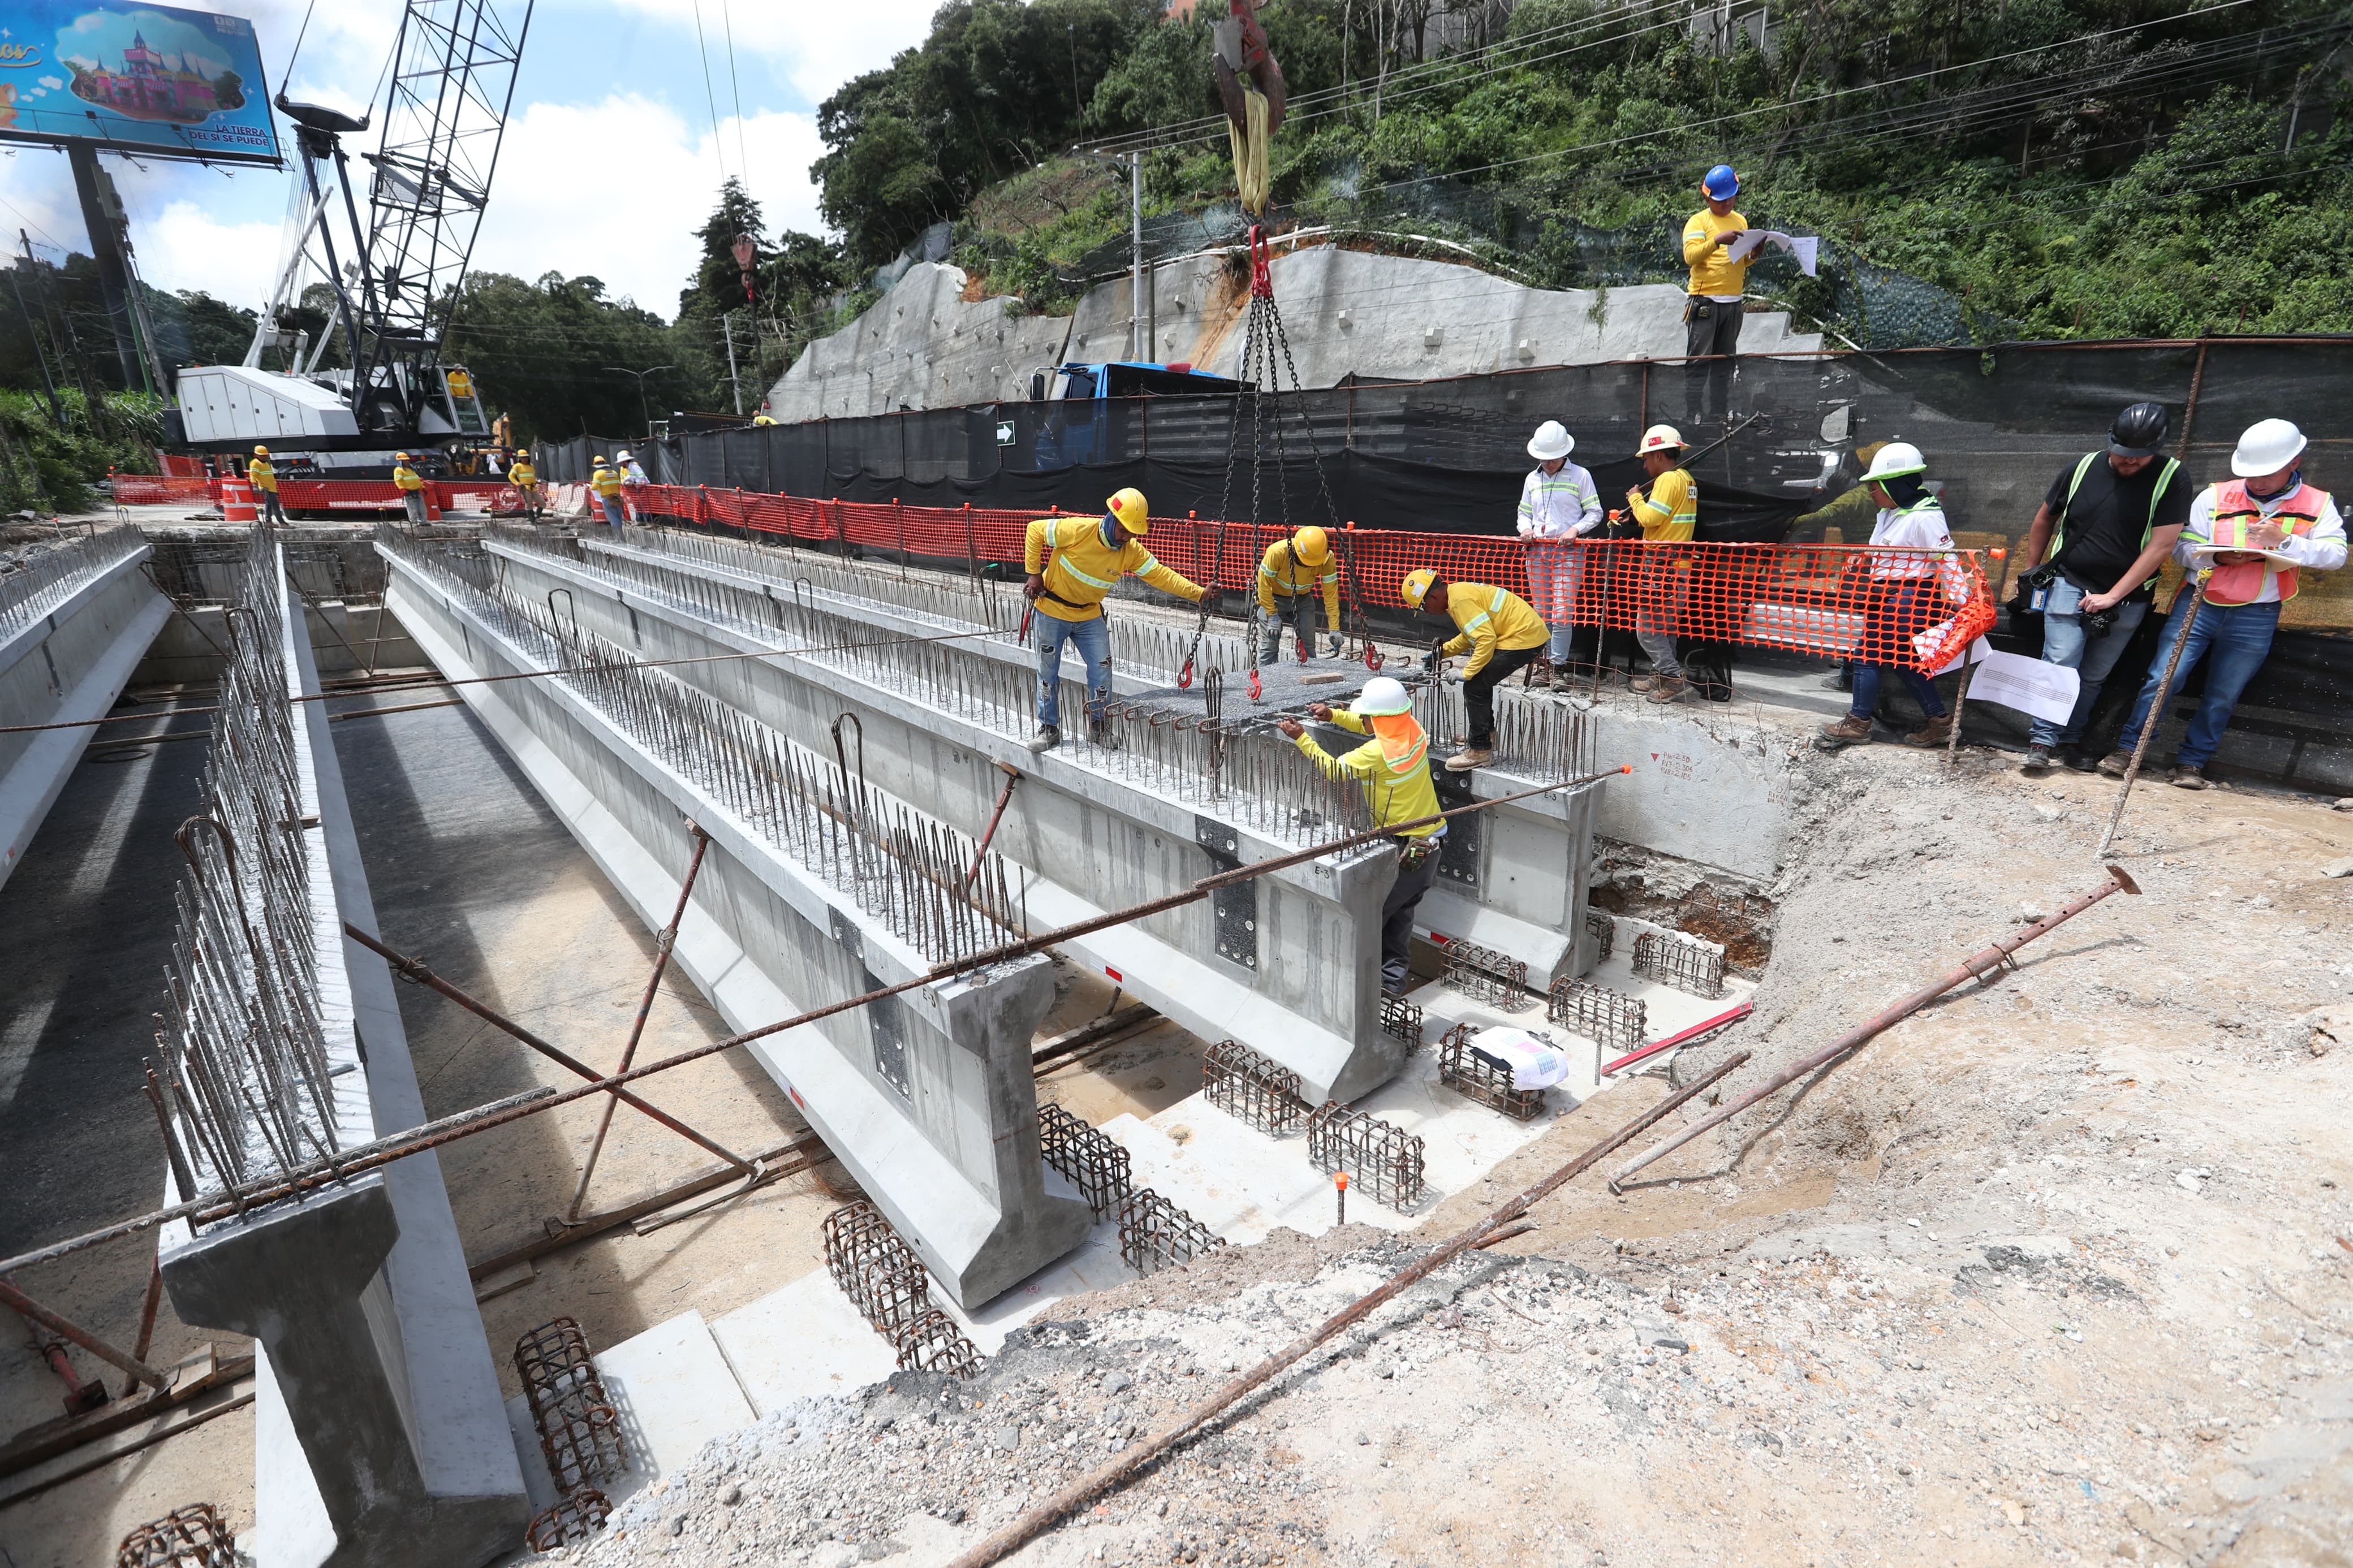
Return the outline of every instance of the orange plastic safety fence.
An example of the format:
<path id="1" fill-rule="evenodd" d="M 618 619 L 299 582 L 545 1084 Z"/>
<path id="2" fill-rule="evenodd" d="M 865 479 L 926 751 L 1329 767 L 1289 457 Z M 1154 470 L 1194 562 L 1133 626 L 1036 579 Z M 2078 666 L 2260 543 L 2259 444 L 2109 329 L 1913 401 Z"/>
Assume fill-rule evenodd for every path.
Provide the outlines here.
<path id="1" fill-rule="evenodd" d="M 1993 626 L 1996 609 L 1980 553 L 1814 545 L 1580 541 L 1546 545 L 1511 538 L 1347 529 L 1336 532 L 1345 600 L 1373 608 L 1399 609 L 1404 575 L 1425 566 L 1449 583 L 1508 589 L 1549 623 L 1672 635 L 1903 667 L 1937 669 Z M 699 487 L 645 486 L 631 491 L 639 514 L 788 536 L 802 543 L 1021 567 L 1026 528 L 1039 513 L 966 507 L 950 509 L 831 500 Z M 1263 550 L 1286 536 L 1282 528 L 1190 518 L 1153 518 L 1147 542 L 1155 558 L 1197 584 L 1250 591 Z"/>
<path id="2" fill-rule="evenodd" d="M 118 474 L 112 475 L 112 494 L 117 503 L 124 505 L 156 504 L 202 504 L 213 499 L 212 481 L 201 476 Z"/>

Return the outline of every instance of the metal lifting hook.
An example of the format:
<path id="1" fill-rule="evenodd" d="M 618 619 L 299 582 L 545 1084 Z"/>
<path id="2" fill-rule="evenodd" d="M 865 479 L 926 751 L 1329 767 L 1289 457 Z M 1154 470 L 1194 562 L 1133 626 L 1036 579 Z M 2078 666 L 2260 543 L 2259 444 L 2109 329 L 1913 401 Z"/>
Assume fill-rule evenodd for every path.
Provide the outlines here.
<path id="1" fill-rule="evenodd" d="M 1250 229 L 1248 240 L 1251 265 L 1251 295 L 1256 298 L 1271 300 L 1273 295 L 1271 275 L 1271 258 L 1269 243 L 1262 226 L 1253 225 Z"/>
<path id="2" fill-rule="evenodd" d="M 1209 616 L 1207 606 L 1208 596 L 1205 594 L 1203 600 L 1204 607 L 1197 623 L 1197 627 L 1179 670 L 1176 683 L 1180 689 L 1189 689 L 1194 678 L 1198 649 L 1205 633 Z"/>
<path id="3" fill-rule="evenodd" d="M 1250 668 L 1248 678 L 1247 689 L 1250 698 L 1253 702 L 1262 700 L 1261 683 L 1258 668 L 1254 663 Z"/>

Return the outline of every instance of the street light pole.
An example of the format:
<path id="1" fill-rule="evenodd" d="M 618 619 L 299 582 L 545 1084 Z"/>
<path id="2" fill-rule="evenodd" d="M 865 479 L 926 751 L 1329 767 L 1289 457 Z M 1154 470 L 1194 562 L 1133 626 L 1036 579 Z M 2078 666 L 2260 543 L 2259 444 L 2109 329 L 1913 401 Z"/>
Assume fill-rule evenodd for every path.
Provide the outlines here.
<path id="1" fill-rule="evenodd" d="M 632 370 L 627 367 L 609 366 L 602 367 L 608 371 L 629 374 L 636 377 L 640 396 L 641 416 L 646 426 L 645 439 L 651 439 L 650 416 L 645 388 L 645 377 L 676 367 L 670 363 L 641 371 Z"/>

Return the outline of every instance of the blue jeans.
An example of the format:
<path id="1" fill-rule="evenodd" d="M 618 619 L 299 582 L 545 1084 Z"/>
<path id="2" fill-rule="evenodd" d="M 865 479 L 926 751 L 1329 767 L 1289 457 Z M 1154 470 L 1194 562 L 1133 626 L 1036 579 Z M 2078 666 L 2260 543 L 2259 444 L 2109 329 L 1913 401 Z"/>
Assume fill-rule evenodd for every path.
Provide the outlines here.
<path id="1" fill-rule="evenodd" d="M 1303 594 L 1284 597 L 1277 595 L 1273 613 L 1257 612 L 1261 640 L 1259 662 L 1261 667 L 1278 663 L 1282 640 L 1282 634 L 1285 623 L 1291 626 L 1304 657 L 1313 658 L 1313 628 L 1316 601 L 1313 595 Z"/>
<path id="2" fill-rule="evenodd" d="M 2213 655 L 2202 697 L 2175 761 L 2175 766 L 2201 768 L 2215 752 L 2240 696 L 2268 657 L 2282 606 L 2275 602 L 2238 606 L 2202 605 L 2176 674 L 2174 691 L 2177 696 L 2199 660 L 2211 649 Z M 2193 599 L 2187 594 L 2179 594 L 2161 636 L 2149 675 L 2136 702 L 2130 721 L 2117 742 L 2116 750 L 2128 752 L 2136 746 Z"/>
<path id="3" fill-rule="evenodd" d="M 1074 646 L 1083 662 L 1089 696 L 1087 707 L 1089 719 L 1100 719 L 1111 689 L 1108 622 L 1101 614 L 1083 621 L 1064 621 L 1040 612 L 1035 617 L 1035 644 L 1039 658 L 1038 718 L 1041 725 L 1059 726 L 1060 674 L 1064 645 Z"/>
<path id="4" fill-rule="evenodd" d="M 1580 548 L 1564 543 L 1536 542 L 1528 545 L 1525 561 L 1531 605 L 1546 623 L 1551 634 L 1546 657 L 1556 669 L 1565 668 L 1570 659 L 1573 614 L 1581 577 L 1582 552 Z"/>
<path id="5" fill-rule="evenodd" d="M 607 521 L 617 531 L 626 526 L 626 514 L 621 498 L 617 495 L 600 497 Z"/>
<path id="6" fill-rule="evenodd" d="M 1946 716 L 1946 707 L 1928 676 L 1912 665 L 1880 662 L 1911 656 L 1911 637 L 1934 624 L 1937 596 L 1932 579 L 1926 583 L 1898 583 L 1874 585 L 1874 595 L 1854 657 L 1851 715 L 1867 721 L 1873 719 L 1884 677 L 1891 671 L 1900 675 L 1926 715 L 1932 720 Z"/>
<path id="7" fill-rule="evenodd" d="M 2043 661 L 2079 670 L 2080 694 L 2064 726 L 2038 718 L 2030 730 L 2031 746 L 2077 745 L 2105 682 L 2151 605 L 2148 599 L 2129 599 L 2115 606 L 2116 620 L 2105 637 L 2093 638 L 2086 636 L 2079 608 L 2084 593 L 2075 584 L 2062 576 L 2051 586 L 2044 610 Z"/>

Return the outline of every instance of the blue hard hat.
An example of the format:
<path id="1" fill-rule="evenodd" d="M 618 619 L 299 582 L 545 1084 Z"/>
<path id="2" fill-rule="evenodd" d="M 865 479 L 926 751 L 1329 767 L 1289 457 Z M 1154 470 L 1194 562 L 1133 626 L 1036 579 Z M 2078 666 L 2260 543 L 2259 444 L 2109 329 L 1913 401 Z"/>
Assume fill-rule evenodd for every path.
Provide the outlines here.
<path id="1" fill-rule="evenodd" d="M 1728 200 L 1738 193 L 1739 182 L 1736 173 L 1729 164 L 1719 164 L 1709 170 L 1703 179 L 1703 192 L 1712 200 Z"/>

